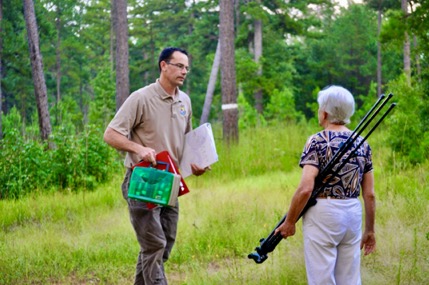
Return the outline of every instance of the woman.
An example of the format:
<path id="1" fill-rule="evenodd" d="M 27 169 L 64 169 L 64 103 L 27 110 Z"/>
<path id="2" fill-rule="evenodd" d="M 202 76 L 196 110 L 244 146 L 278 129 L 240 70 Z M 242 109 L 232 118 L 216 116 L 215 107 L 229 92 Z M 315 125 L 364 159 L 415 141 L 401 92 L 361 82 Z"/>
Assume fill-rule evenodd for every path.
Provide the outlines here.
<path id="1" fill-rule="evenodd" d="M 376 245 L 374 228 L 375 214 L 374 178 L 372 170 L 371 149 L 365 141 L 356 152 L 357 156 L 350 159 L 338 173 L 322 190 L 317 199 L 317 204 L 309 209 L 303 216 L 303 230 L 305 259 L 308 284 L 348 284 L 361 284 L 360 271 L 360 249 L 364 249 L 364 255 L 372 253 Z M 285 238 L 295 234 L 295 225 L 301 212 L 309 199 L 315 186 L 315 180 L 320 171 L 324 168 L 338 149 L 340 144 L 345 142 L 352 133 L 345 125 L 350 122 L 350 118 L 354 112 L 354 98 L 349 91 L 339 86 L 331 86 L 319 92 L 318 97 L 318 122 L 325 129 L 313 135 L 308 139 L 301 157 L 300 165 L 303 169 L 300 183 L 292 199 L 286 220 L 275 230 Z M 361 193 L 363 198 L 365 211 L 365 227 L 363 235 L 361 231 L 362 219 L 362 207 L 358 197 Z M 360 137 L 355 141 L 353 149 L 364 139 Z M 342 158 L 347 158 L 351 152 L 347 152 Z"/>

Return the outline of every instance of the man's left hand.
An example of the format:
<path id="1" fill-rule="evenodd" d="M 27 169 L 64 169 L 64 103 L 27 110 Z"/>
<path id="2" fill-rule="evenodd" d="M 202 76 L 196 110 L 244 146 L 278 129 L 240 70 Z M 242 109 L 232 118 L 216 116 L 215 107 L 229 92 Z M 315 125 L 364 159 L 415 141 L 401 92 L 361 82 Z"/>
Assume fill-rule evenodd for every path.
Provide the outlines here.
<path id="1" fill-rule="evenodd" d="M 201 168 L 198 166 L 194 164 L 191 164 L 191 168 L 192 172 L 195 176 L 199 176 L 203 174 L 207 171 L 211 170 L 211 168 L 209 166 L 205 168 Z"/>

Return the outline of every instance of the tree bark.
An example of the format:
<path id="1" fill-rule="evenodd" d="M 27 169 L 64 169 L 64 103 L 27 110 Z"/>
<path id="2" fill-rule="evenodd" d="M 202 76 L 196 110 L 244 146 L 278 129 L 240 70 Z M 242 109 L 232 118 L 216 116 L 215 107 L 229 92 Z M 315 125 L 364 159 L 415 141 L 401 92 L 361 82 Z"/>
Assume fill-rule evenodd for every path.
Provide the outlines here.
<path id="1" fill-rule="evenodd" d="M 213 100 L 213 96 L 216 84 L 218 72 L 219 72 L 220 58 L 220 42 L 218 41 L 214 59 L 210 76 L 206 94 L 202 113 L 200 121 L 200 125 L 205 123 L 208 122 L 211 106 Z"/>
<path id="2" fill-rule="evenodd" d="M 416 72 L 418 80 L 418 82 L 421 82 L 421 66 L 420 61 L 419 54 L 416 54 L 415 57 Z M 413 37 L 414 47 L 417 51 L 418 49 L 418 43 L 417 38 L 415 35 Z"/>
<path id="3" fill-rule="evenodd" d="M 111 17 L 110 36 L 110 55 L 109 60 L 110 58 L 112 74 L 114 73 L 115 69 L 115 57 L 116 59 L 115 53 L 116 47 L 115 45 L 116 41 L 116 37 L 115 33 L 116 29 L 116 24 L 117 20 L 116 18 L 117 14 L 116 9 L 116 0 L 111 0 Z"/>
<path id="4" fill-rule="evenodd" d="M 220 25 L 219 23 L 220 31 L 221 68 L 222 103 L 223 117 L 223 139 L 228 144 L 238 142 L 238 114 L 237 101 L 236 78 L 235 62 L 234 33 L 234 6 L 233 0 L 220 0 Z"/>
<path id="5" fill-rule="evenodd" d="M 377 45 L 377 97 L 380 97 L 382 92 L 382 66 L 381 47 L 380 37 L 381 27 L 382 17 L 382 13 L 381 6 L 378 11 L 378 25 L 377 32 L 378 36 Z"/>
<path id="6" fill-rule="evenodd" d="M 42 57 L 40 51 L 38 31 L 37 26 L 33 0 L 23 0 L 24 8 L 24 15 L 27 29 L 30 58 L 32 67 L 32 74 L 34 85 L 39 121 L 39 127 L 42 140 L 47 140 L 51 132 L 51 125 L 48 107 L 47 92 L 46 84 L 43 71 L 43 66 Z"/>
<path id="7" fill-rule="evenodd" d="M 254 59 L 255 61 L 258 65 L 257 77 L 260 78 L 262 74 L 262 67 L 260 63 L 260 59 L 262 55 L 262 51 L 263 47 L 262 42 L 262 21 L 257 19 L 258 20 L 254 20 Z M 262 90 L 260 86 L 258 86 L 254 94 L 255 104 L 255 108 L 259 114 L 263 114 L 263 94 Z M 256 2 L 260 3 L 260 0 Z"/>
<path id="8" fill-rule="evenodd" d="M 420 57 L 419 53 L 415 53 L 415 58 L 416 74 L 418 82 L 421 82 L 421 70 Z M 418 50 L 418 43 L 416 35 L 413 35 L 413 46 L 415 50 Z M 410 12 L 413 13 L 414 13 L 412 4 L 410 2 Z"/>
<path id="9" fill-rule="evenodd" d="M 128 59 L 129 55 L 128 46 L 128 32 L 127 9 L 127 0 L 116 0 L 116 5 L 115 5 L 117 14 L 116 21 L 117 19 L 116 26 L 116 110 L 118 110 L 129 95 L 129 70 Z"/>
<path id="10" fill-rule="evenodd" d="M 2 102 L 3 98 L 2 91 L 2 86 L 1 84 L 3 76 L 2 58 L 3 46 L 2 30 L 3 12 L 3 0 L 0 0 L 0 140 L 4 139 L 3 138 L 2 119 Z"/>
<path id="11" fill-rule="evenodd" d="M 57 37 L 56 48 L 56 96 L 57 104 L 59 104 L 61 99 L 61 75 L 62 77 L 61 70 L 61 52 L 60 48 L 61 44 L 61 10 L 59 6 L 59 4 L 57 4 L 56 10 L 57 16 L 55 23 L 56 22 Z M 61 115 L 57 107 L 56 116 L 56 124 L 60 124 L 62 120 Z"/>
<path id="12" fill-rule="evenodd" d="M 60 101 L 61 97 L 61 91 L 60 87 L 61 77 L 61 52 L 60 48 L 61 40 L 61 13 L 60 8 L 57 4 L 57 12 L 56 27 L 57 33 L 56 54 L 56 70 L 57 76 L 56 80 L 57 86 L 57 103 Z"/>
<path id="13" fill-rule="evenodd" d="M 408 85 L 411 85 L 411 70 L 410 49 L 410 42 L 409 35 L 407 31 L 405 31 L 404 40 L 403 50 L 404 56 L 403 54 L 404 71 L 407 81 Z M 401 0 L 401 7 L 404 14 L 405 21 L 407 21 L 408 11 L 408 9 L 407 0 Z"/>
<path id="14" fill-rule="evenodd" d="M 237 27 L 238 28 L 240 24 L 240 0 L 236 0 L 232 1 L 234 2 L 235 16 L 235 27 Z"/>

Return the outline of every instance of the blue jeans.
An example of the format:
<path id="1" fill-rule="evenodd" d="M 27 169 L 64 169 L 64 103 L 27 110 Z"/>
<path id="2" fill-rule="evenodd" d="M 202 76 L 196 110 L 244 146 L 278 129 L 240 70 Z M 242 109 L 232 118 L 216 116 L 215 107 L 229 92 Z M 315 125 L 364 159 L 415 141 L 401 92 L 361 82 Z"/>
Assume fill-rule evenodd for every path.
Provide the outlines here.
<path id="1" fill-rule="evenodd" d="M 166 207 L 158 206 L 152 209 L 147 208 L 147 203 L 127 198 L 130 178 L 132 171 L 128 168 L 122 185 L 122 192 L 125 199 L 127 200 L 131 223 L 135 231 L 140 246 L 140 250 L 136 267 L 135 278 L 134 284 L 145 285 L 164 285 L 168 284 L 164 271 L 163 263 L 167 261 L 173 246 L 176 238 L 179 213 L 179 206 L 177 201 L 175 207 Z"/>

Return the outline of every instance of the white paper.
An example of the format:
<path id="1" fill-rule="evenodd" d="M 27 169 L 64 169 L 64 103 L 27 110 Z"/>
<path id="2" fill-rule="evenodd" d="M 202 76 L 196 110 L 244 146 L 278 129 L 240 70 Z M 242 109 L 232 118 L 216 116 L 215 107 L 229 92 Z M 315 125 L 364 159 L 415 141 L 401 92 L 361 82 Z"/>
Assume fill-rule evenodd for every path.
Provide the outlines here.
<path id="1" fill-rule="evenodd" d="M 180 172 L 183 178 L 190 176 L 192 172 L 190 164 L 194 164 L 201 168 L 207 167 L 218 161 L 218 157 L 215 145 L 214 137 L 210 123 L 205 123 L 196 128 L 185 135 L 185 142 L 183 155 L 180 164 Z"/>

